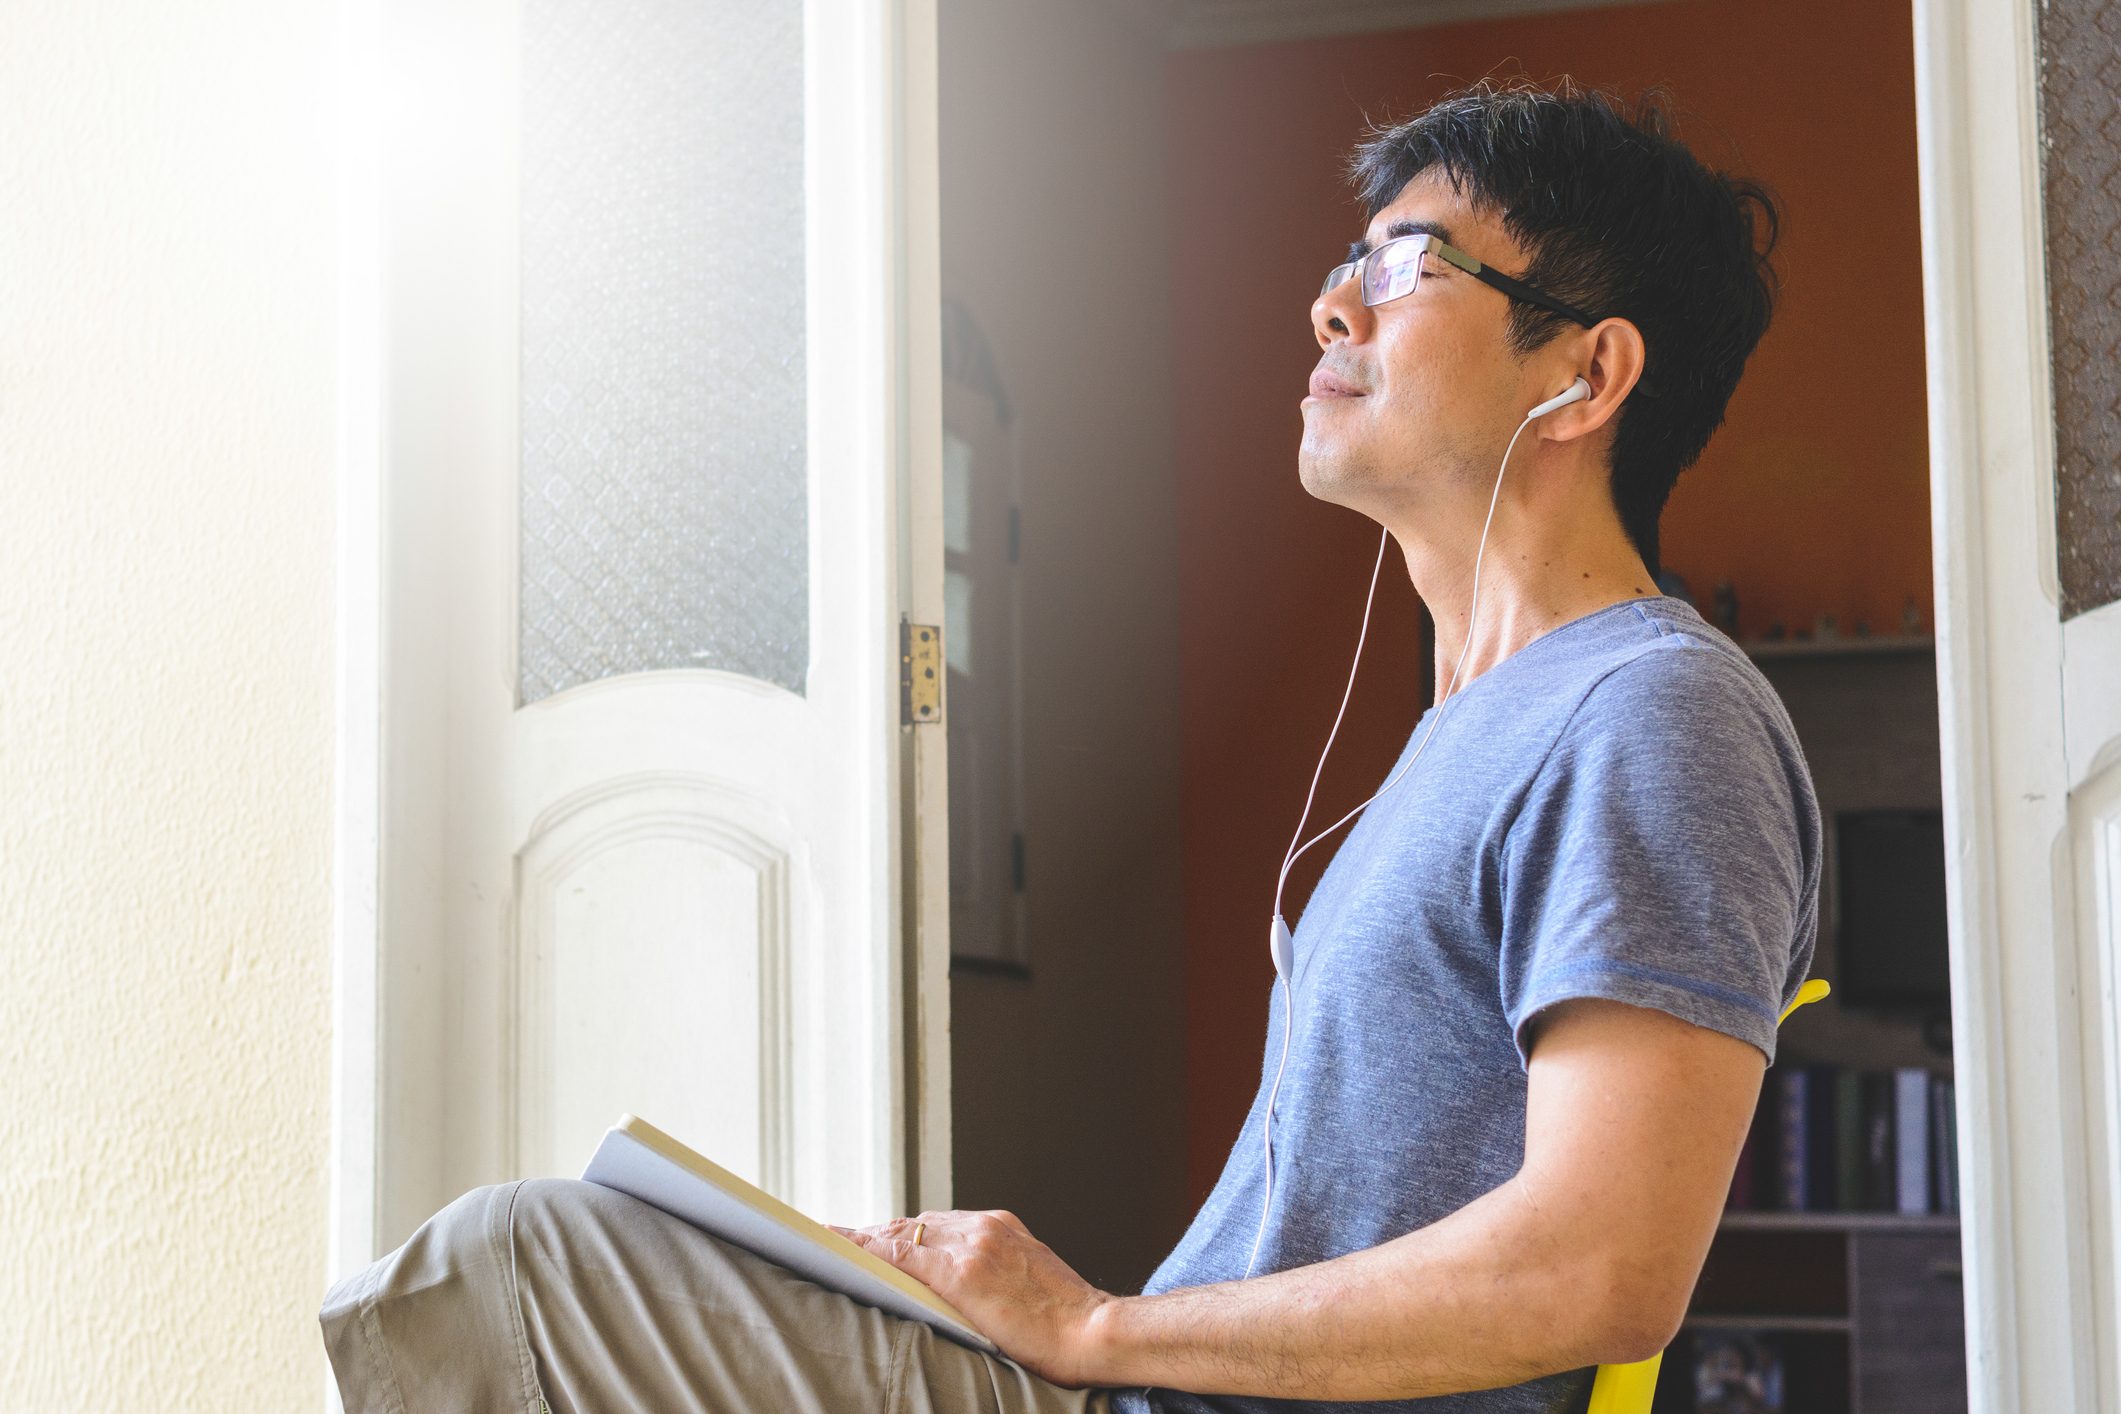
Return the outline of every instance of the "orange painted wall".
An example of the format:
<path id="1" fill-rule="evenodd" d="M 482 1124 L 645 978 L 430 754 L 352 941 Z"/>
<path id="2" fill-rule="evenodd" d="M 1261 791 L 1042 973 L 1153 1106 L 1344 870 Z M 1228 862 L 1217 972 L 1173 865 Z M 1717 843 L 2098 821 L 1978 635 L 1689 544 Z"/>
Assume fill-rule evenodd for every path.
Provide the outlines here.
<path id="1" fill-rule="evenodd" d="M 1373 523 L 1310 499 L 1297 482 L 1298 401 L 1317 355 L 1307 311 L 1321 277 L 1362 227 L 1339 167 L 1368 117 L 1406 117 L 1462 80 L 1516 71 L 1634 92 L 1659 81 L 1674 90 L 1683 139 L 1709 164 L 1765 180 L 1784 200 L 1783 301 L 1706 453 L 1680 480 L 1663 518 L 1663 557 L 1704 603 L 1719 576 L 1737 585 L 1743 635 L 1828 612 L 1893 632 L 1910 595 L 1929 631 L 1931 582 L 1911 23 L 1905 0 L 1793 0 L 1771 5 L 1681 1 L 1328 40 L 1177 53 L 1169 60 L 1172 319 L 1181 575 L 1188 1074 L 1187 1178 L 1196 1205 L 1213 1185 L 1259 1079 L 1271 969 L 1265 945 L 1275 876 L 1344 685 L 1378 538 Z M 1388 556 L 1357 693 L 1323 779 L 1308 835 L 1335 821 L 1377 785 L 1427 698 L 1418 608 L 1396 551 Z M 1339 834 L 1300 861 L 1283 906 L 1292 923 Z"/>

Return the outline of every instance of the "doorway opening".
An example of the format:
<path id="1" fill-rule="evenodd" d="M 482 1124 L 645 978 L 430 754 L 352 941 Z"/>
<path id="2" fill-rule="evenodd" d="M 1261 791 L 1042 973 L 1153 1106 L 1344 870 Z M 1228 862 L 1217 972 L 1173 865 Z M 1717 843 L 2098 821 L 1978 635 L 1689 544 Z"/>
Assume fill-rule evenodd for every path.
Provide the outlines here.
<path id="1" fill-rule="evenodd" d="M 1762 1089 L 1761 1118 L 1681 1341 L 1667 1354 L 1659 1411 L 1687 1408 L 1703 1372 L 1749 1361 L 1803 1410 L 1875 1409 L 1884 1380 L 1925 1410 L 1965 1406 L 1946 942 L 1913 34 L 1906 6 L 1800 0 L 1800 11 L 1691 4 L 1459 8 L 1450 22 L 1388 27 L 1375 7 L 1098 5 L 941 3 L 942 280 L 947 311 L 975 331 L 989 401 L 960 436 L 995 448 L 963 473 L 990 493 L 1009 560 L 952 604 L 969 625 L 1006 600 L 1014 716 L 964 791 L 952 738 L 952 831 L 977 823 L 1008 887 L 953 931 L 954 1203 L 1010 1207 L 1094 1282 L 1137 1290 L 1209 1193 L 1258 1085 L 1271 970 L 1264 943 L 1275 874 L 1341 690 L 1377 539 L 1372 522 L 1309 498 L 1295 478 L 1299 399 L 1318 353 L 1306 314 L 1320 276 L 1361 229 L 1341 163 L 1369 120 L 1408 116 L 1453 86 L 1515 72 L 1634 94 L 1666 84 L 1684 141 L 1709 165 L 1765 181 L 1782 201 L 1781 303 L 1719 430 L 1666 505 L 1661 582 L 1747 650 L 1789 708 L 1811 767 L 1826 836 L 1815 974 L 1837 993 L 1793 1017 Z M 1318 790 L 1325 822 L 1375 790 L 1432 694 L 1426 620 L 1391 555 L 1354 697 Z M 1338 839 L 1299 861 L 1286 895 L 1292 923 Z M 963 702 L 1000 692 L 975 665 L 949 688 Z"/>

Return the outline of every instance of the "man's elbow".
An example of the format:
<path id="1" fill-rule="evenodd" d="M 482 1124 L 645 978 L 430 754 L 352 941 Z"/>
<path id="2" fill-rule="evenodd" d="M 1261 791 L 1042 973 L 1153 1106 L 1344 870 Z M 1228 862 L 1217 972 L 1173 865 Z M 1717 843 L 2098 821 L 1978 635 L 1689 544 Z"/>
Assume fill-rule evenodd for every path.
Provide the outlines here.
<path id="1" fill-rule="evenodd" d="M 1621 1254 L 1608 1264 L 1599 1288 L 1607 1298 L 1596 1304 L 1591 1343 L 1594 1352 L 1590 1364 L 1630 1364 L 1651 1358 L 1669 1346 L 1680 1330 L 1698 1270 L 1680 1274 L 1648 1267 L 1638 1255 Z"/>
<path id="2" fill-rule="evenodd" d="M 1594 1364 L 1631 1364 L 1651 1358 L 1668 1347 L 1680 1329 L 1681 1320 L 1644 1306 L 1615 1313 L 1606 1323 L 1598 1341 L 1599 1354 Z"/>

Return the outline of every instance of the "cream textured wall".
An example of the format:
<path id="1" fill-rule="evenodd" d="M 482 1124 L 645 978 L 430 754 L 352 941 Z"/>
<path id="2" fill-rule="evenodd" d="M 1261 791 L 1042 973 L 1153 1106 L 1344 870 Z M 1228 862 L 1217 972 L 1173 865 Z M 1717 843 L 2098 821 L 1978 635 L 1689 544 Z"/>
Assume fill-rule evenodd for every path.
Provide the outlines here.
<path id="1" fill-rule="evenodd" d="M 0 39 L 0 732 L 0 1404 L 11 1410 L 277 1411 L 320 1407 L 324 1362 L 316 1325 L 326 1255 L 333 694 L 334 151 L 332 9 L 311 0 L 14 0 Z"/>

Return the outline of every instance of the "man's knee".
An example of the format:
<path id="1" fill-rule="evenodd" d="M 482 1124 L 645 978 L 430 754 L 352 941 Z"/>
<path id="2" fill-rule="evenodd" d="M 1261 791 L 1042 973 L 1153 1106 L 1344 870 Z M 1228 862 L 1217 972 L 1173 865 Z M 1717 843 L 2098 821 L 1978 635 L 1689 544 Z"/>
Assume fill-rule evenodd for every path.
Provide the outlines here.
<path id="1" fill-rule="evenodd" d="M 663 1229 L 683 1229 L 685 1234 L 703 1238 L 707 1235 L 641 1199 L 606 1186 L 575 1178 L 528 1178 L 508 1187 L 516 1189 L 496 1210 L 504 1228 L 537 1243 L 544 1251 L 556 1253 L 574 1249 L 594 1250 L 651 1240 L 658 1248 L 670 1241 Z"/>
<path id="2" fill-rule="evenodd" d="M 319 1314 L 329 1327 L 334 1318 L 400 1293 L 420 1289 L 445 1279 L 493 1265 L 495 1235 L 505 1233 L 498 1219 L 512 1198 L 513 1183 L 499 1183 L 469 1189 L 424 1221 L 398 1248 L 343 1276 L 329 1288 Z"/>
<path id="3" fill-rule="evenodd" d="M 392 1274 L 416 1284 L 492 1265 L 496 1238 L 502 1231 L 500 1218 L 511 1198 L 512 1183 L 484 1185 L 465 1192 L 426 1220 L 394 1255 L 405 1271 Z"/>
<path id="4" fill-rule="evenodd" d="M 609 1204 L 611 1200 L 624 1197 L 613 1190 L 581 1179 L 550 1177 L 536 1177 L 521 1180 L 518 1184 L 504 1185 L 515 1189 L 512 1200 L 517 1218 L 531 1214 L 556 1217 L 564 1220 L 569 1215 L 600 1208 Z"/>
<path id="5" fill-rule="evenodd" d="M 524 1362 L 516 1330 L 506 1213 L 519 1185 L 501 1182 L 468 1190 L 430 1217 L 396 1249 L 331 1284 L 318 1313 L 324 1342 L 347 1409 L 407 1407 L 416 1390 L 496 1390 L 513 1398 Z"/>

